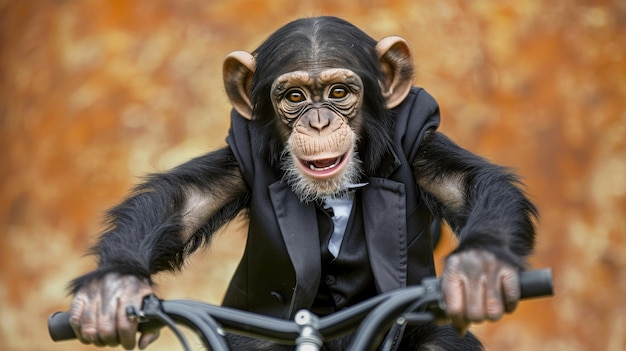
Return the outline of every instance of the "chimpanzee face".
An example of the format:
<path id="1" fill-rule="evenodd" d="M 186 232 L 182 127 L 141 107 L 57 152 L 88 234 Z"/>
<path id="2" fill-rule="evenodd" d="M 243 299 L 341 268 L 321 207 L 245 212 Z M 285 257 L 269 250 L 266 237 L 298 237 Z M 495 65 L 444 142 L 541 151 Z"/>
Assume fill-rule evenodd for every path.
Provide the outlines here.
<path id="1" fill-rule="evenodd" d="M 271 126 L 263 133 L 272 136 L 265 139 L 281 154 L 268 156 L 276 158 L 287 182 L 303 202 L 313 201 L 342 192 L 351 183 L 358 182 L 366 167 L 381 161 L 363 157 L 382 154 L 375 149 L 389 148 L 387 131 L 381 126 L 388 109 L 398 105 L 407 95 L 412 83 L 412 63 L 410 51 L 405 41 L 398 37 L 389 37 L 377 42 L 347 22 L 335 18 L 324 17 L 295 21 L 278 30 L 252 54 L 239 51 L 228 56 L 224 64 L 225 87 L 234 107 L 243 117 L 264 122 L 260 125 Z"/>
<path id="2" fill-rule="evenodd" d="M 274 109 L 282 124 L 279 128 L 283 130 L 286 140 L 286 152 L 283 168 L 289 176 L 287 178 L 293 186 L 294 182 L 304 186 L 296 186 L 297 192 L 303 199 L 315 198 L 335 194 L 349 183 L 357 181 L 360 171 L 354 153 L 358 135 L 350 123 L 359 116 L 363 94 L 363 84 L 358 75 L 348 69 L 327 69 L 320 72 L 297 71 L 284 74 L 277 78 L 271 88 L 271 95 Z"/>

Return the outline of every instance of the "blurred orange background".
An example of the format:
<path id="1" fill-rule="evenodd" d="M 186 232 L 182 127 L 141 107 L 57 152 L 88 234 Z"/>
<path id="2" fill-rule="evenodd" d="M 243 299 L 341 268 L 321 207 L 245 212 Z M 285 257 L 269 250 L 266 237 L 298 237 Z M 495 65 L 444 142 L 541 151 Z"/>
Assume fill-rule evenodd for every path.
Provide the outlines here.
<path id="1" fill-rule="evenodd" d="M 473 331 L 484 340 L 488 350 L 599 350 L 620 351 L 626 349 L 626 35 L 626 1 L 539 0 L 527 1 L 361 1 L 242 1 L 155 1 L 147 0 L 69 1 L 0 1 L 0 310 L 0 350 L 95 350 L 76 342 L 52 343 L 45 327 L 49 313 L 69 308 L 65 287 L 69 280 L 94 267 L 93 259 L 82 256 L 100 230 L 103 211 L 120 201 L 134 183 L 147 173 L 164 170 L 225 143 L 230 107 L 221 82 L 221 61 L 233 50 L 253 50 L 276 28 L 297 17 L 327 14 L 343 17 L 378 39 L 390 34 L 404 36 L 413 47 L 417 70 L 416 85 L 424 87 L 440 102 L 443 119 L 442 130 L 463 146 L 521 173 L 542 214 L 537 250 L 530 263 L 535 267 L 551 267 L 555 273 L 556 296 L 522 303 L 517 312 L 499 322 L 474 326 Z M 215 246 L 195 255 L 183 275 L 159 275 L 159 292 L 165 298 L 193 298 L 218 303 L 242 250 L 245 223 L 236 223 L 223 232 Z M 166 331 L 151 350 L 177 349 L 176 341 Z M 448 237 L 436 252 L 439 260 L 454 246 Z"/>

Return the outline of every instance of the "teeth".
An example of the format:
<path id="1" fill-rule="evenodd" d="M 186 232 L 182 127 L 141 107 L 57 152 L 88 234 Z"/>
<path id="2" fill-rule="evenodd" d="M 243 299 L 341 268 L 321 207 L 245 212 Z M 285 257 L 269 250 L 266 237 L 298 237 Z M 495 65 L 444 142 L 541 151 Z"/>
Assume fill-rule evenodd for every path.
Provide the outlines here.
<path id="1" fill-rule="evenodd" d="M 334 163 L 328 166 L 321 168 L 315 167 L 313 163 L 314 162 L 309 162 L 309 167 L 311 170 L 318 171 L 323 171 L 331 169 L 337 166 L 338 163 L 340 162 L 341 158 L 337 158 Z"/>

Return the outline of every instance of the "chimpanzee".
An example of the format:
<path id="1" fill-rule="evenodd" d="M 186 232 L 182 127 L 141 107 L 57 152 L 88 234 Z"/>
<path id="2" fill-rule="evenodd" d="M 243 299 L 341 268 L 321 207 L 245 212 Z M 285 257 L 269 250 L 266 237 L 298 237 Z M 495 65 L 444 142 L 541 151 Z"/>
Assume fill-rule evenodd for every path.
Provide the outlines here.
<path id="1" fill-rule="evenodd" d="M 438 131 L 439 111 L 437 103 L 425 90 L 412 86 L 413 72 L 412 54 L 406 41 L 394 36 L 377 41 L 344 20 L 332 17 L 298 19 L 277 30 L 251 54 L 240 51 L 227 55 L 223 67 L 226 92 L 234 108 L 226 146 L 182 164 L 168 172 L 150 175 L 128 198 L 108 212 L 107 228 L 90 252 L 98 257 L 97 269 L 74 280 L 70 287 L 74 296 L 70 321 L 82 343 L 134 348 L 137 324 L 124 316 L 127 304 L 139 307 L 143 296 L 152 292 L 152 278 L 157 272 L 180 270 L 189 254 L 210 242 L 213 233 L 245 209 L 250 222 L 245 252 L 227 291 L 223 305 L 282 318 L 292 318 L 297 310 L 305 308 L 324 316 L 385 292 L 421 282 L 422 278 L 435 275 L 430 229 L 433 220 L 445 220 L 459 238 L 458 247 L 448 256 L 442 277 L 445 299 L 453 327 L 427 326 L 406 331 L 398 350 L 482 350 L 480 342 L 466 330 L 469 323 L 498 319 L 506 312 L 513 311 L 519 298 L 518 274 L 534 246 L 536 209 L 523 192 L 518 177 L 506 168 L 494 165 L 463 149 Z M 281 349 L 285 347 L 233 336 L 228 340 L 237 349 Z M 138 338 L 141 349 L 159 335 L 153 331 Z M 328 349 L 341 349 L 344 340 L 324 346 Z"/>

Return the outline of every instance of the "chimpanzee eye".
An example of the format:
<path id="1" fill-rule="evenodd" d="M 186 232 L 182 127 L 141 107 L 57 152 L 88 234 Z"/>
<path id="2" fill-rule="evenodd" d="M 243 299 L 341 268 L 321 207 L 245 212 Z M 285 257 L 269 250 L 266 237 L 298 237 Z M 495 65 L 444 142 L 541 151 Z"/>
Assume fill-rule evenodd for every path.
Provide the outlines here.
<path id="1" fill-rule="evenodd" d="M 341 99 L 345 97 L 348 93 L 346 88 L 341 86 L 332 87 L 329 96 L 329 98 L 337 99 Z"/>
<path id="2" fill-rule="evenodd" d="M 286 98 L 287 100 L 293 103 L 297 103 L 301 102 L 305 100 L 305 95 L 299 90 L 295 89 L 288 92 L 287 91 Z"/>

